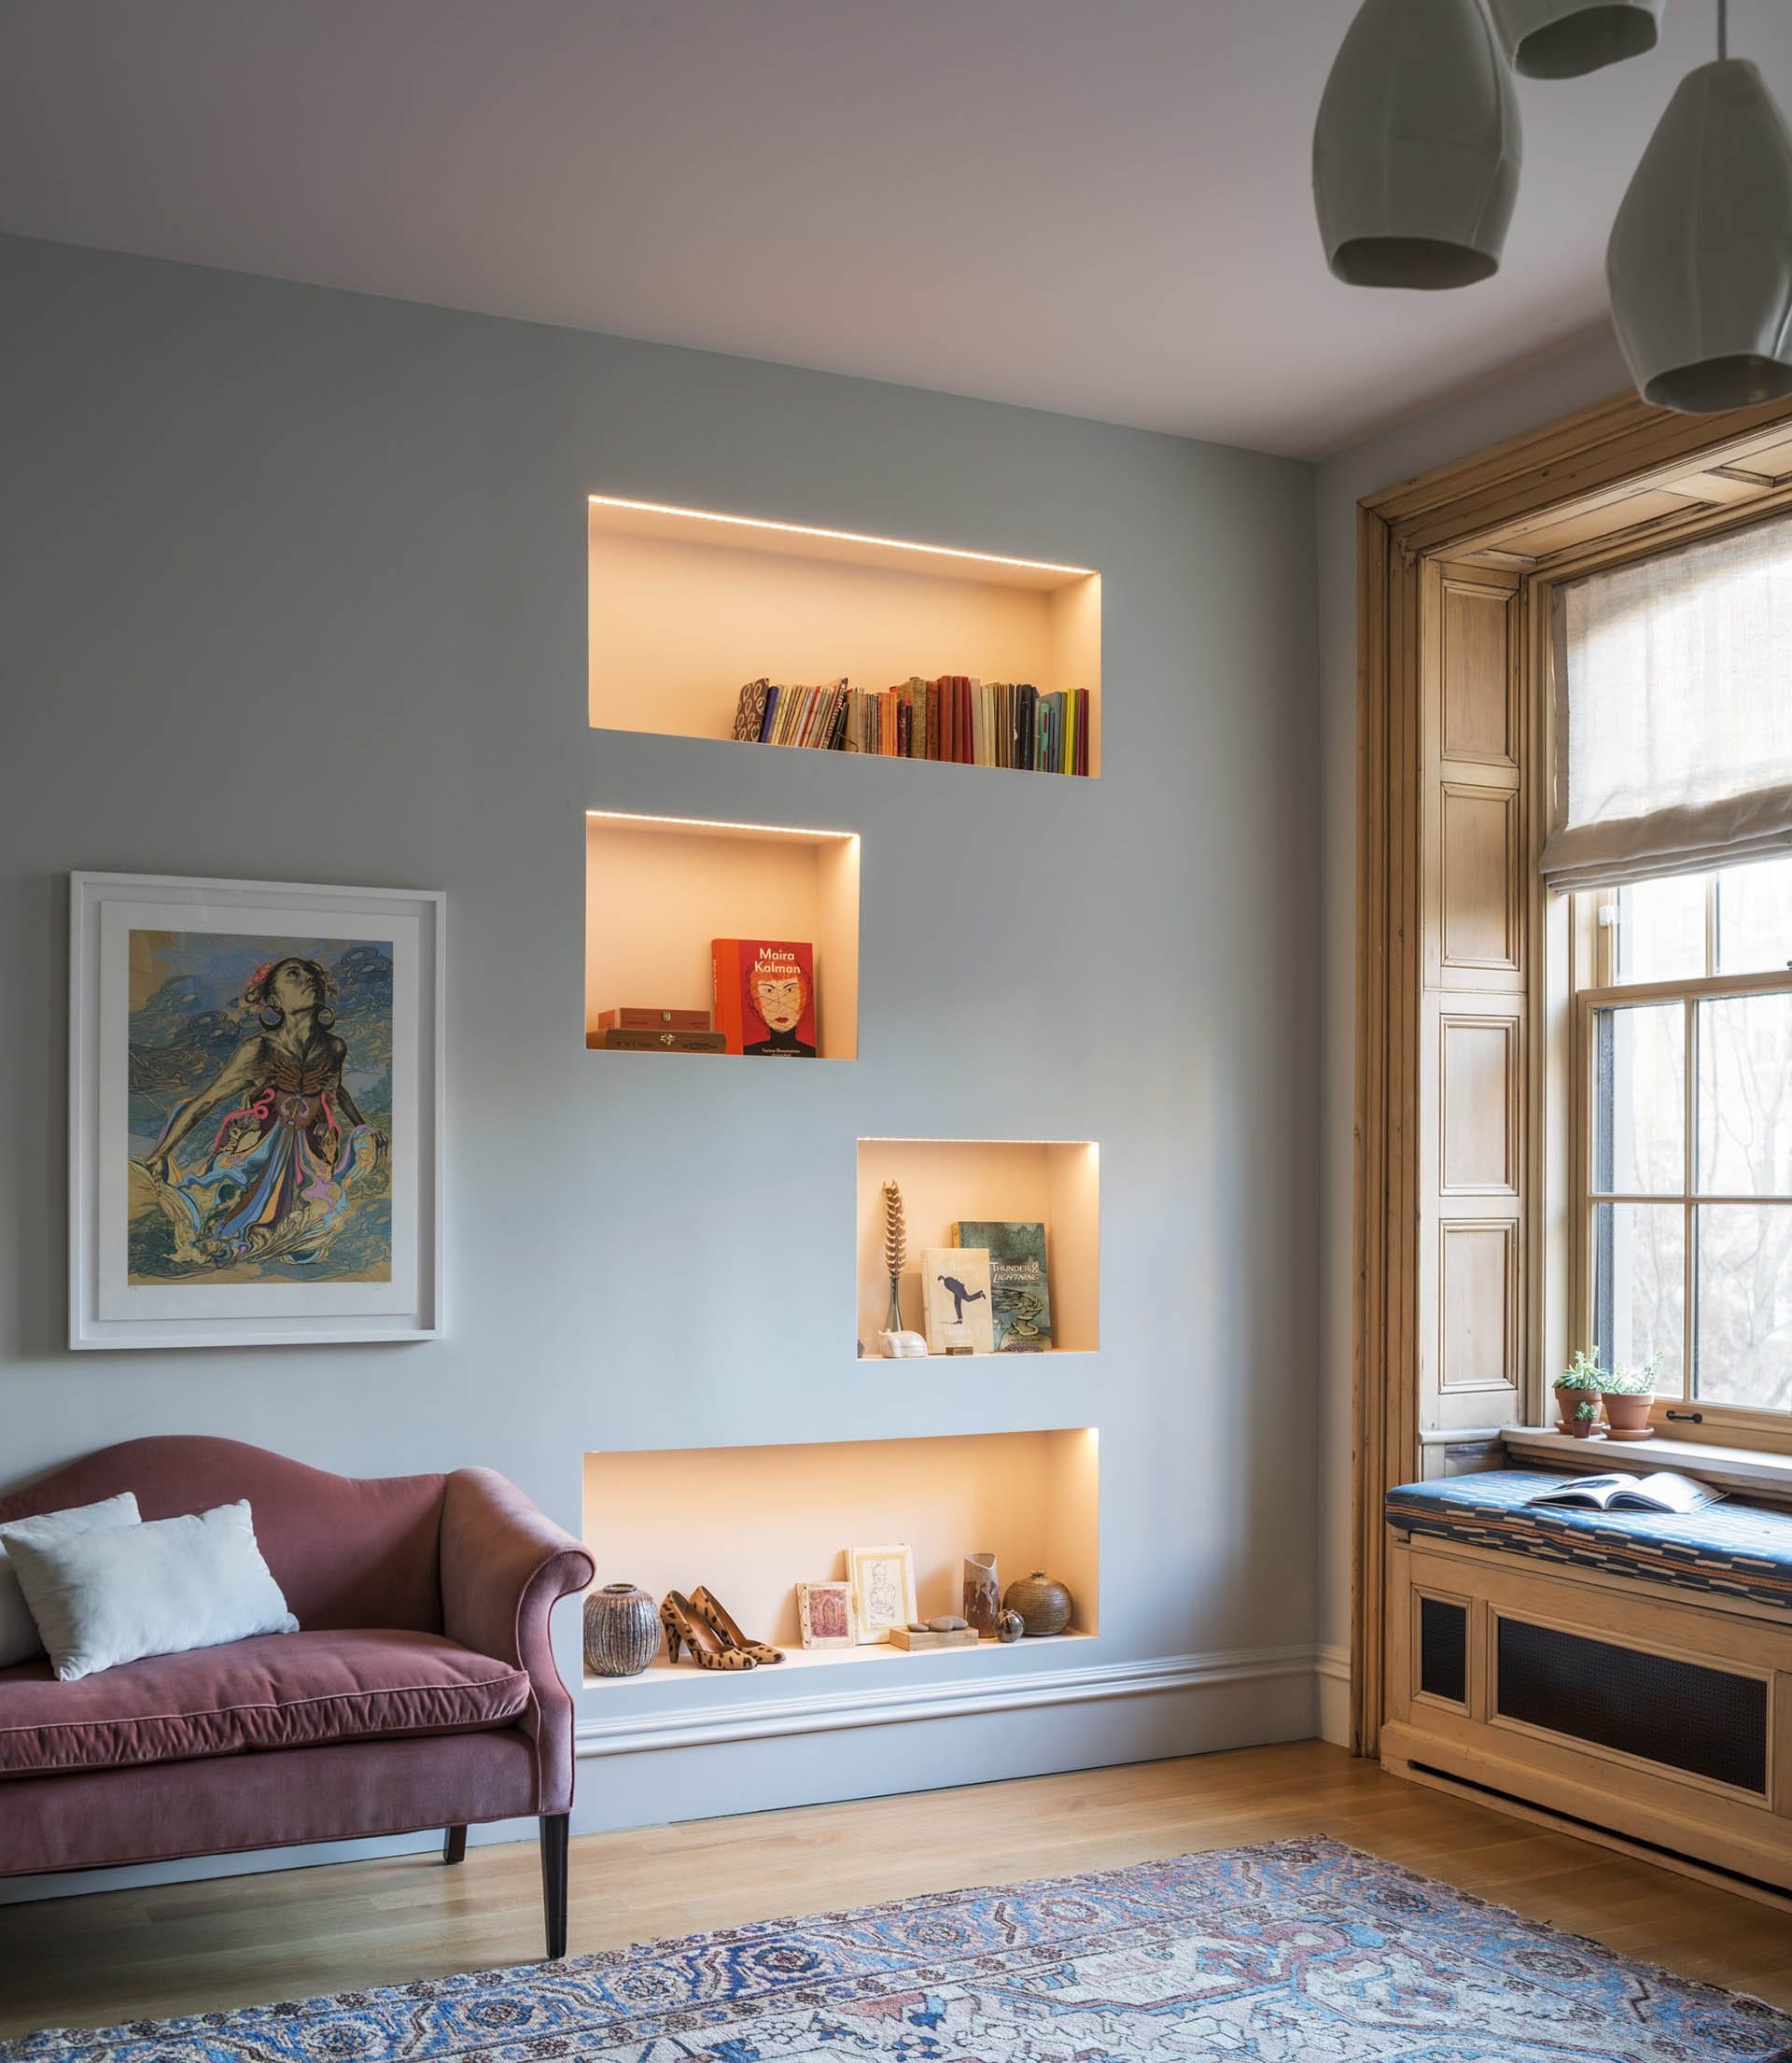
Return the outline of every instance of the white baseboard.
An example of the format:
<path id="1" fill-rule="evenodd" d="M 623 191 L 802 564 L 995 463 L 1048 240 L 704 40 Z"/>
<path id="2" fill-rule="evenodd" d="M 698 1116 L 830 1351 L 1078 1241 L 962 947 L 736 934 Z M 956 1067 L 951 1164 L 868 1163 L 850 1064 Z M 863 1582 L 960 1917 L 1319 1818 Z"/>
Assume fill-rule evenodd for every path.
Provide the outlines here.
<path id="1" fill-rule="evenodd" d="M 1326 1650 L 1296 1646 L 1122 1661 L 1053 1672 L 942 1683 L 877 1686 L 848 1691 L 818 1691 L 775 1700 L 753 1699 L 681 1710 L 582 1720 L 576 1730 L 576 1753 L 582 1758 L 613 1756 L 872 1726 L 1152 1695 L 1324 1673 Z M 1348 1685 L 1348 1656 L 1342 1671 Z"/>

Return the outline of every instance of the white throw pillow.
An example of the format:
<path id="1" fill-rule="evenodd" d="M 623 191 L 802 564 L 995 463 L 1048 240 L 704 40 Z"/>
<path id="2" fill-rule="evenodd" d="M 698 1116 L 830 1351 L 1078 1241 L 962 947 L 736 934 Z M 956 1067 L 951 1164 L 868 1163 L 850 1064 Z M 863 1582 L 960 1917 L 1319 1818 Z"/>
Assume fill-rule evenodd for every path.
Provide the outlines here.
<path id="1" fill-rule="evenodd" d="M 135 1495 L 126 1493 L 88 1505 L 43 1514 L 0 1525 L 0 1667 L 7 1667 L 44 1653 L 45 1646 L 6 1551 L 9 1537 L 19 1536 L 37 1541 L 72 1537 L 106 1528 L 135 1526 L 141 1522 Z"/>
<path id="2" fill-rule="evenodd" d="M 299 1626 L 259 1551 L 246 1500 L 203 1513 L 87 1534 L 46 1543 L 15 1537 L 9 1548 L 20 1583 L 60 1680 L 68 1681 L 142 1657 L 216 1646 L 263 1634 L 296 1632 Z"/>

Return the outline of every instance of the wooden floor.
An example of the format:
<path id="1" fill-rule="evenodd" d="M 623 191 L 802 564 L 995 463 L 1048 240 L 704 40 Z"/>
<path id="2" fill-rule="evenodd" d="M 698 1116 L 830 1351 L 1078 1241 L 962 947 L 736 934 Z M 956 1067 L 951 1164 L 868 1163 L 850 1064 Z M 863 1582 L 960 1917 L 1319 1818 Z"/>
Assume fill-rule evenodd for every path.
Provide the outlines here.
<path id="1" fill-rule="evenodd" d="M 943 1888 L 1108 1867 L 1202 1848 L 1321 1831 L 1642 1958 L 1792 2008 L 1792 1919 L 1775 1909 L 1408 1784 L 1316 1742 L 1108 1770 L 581 1838 L 572 1845 L 571 1953 L 760 1918 L 845 1907 Z M 541 1933 L 534 1843 L 474 1848 L 459 1869 L 425 1858 L 298 1869 L 277 1874 L 0 1908 L 0 2036 L 52 2025 L 99 2025 L 371 1986 L 539 1958 Z"/>

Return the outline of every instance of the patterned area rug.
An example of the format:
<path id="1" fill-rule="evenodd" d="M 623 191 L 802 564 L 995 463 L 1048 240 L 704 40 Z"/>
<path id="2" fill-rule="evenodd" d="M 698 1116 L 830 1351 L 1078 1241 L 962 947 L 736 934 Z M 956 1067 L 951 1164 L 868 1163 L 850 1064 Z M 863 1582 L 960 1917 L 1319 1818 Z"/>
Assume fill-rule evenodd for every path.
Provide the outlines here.
<path id="1" fill-rule="evenodd" d="M 1706 2059 L 1792 2058 L 1792 2020 L 1763 2004 L 1648 1968 L 1323 1838 L 1190 1856 L 1100 1874 L 931 1896 L 860 1911 L 763 1923 L 578 1959 L 93 2033 L 47 2030 L 0 2047 L 7 2063 L 1706 2063 Z"/>

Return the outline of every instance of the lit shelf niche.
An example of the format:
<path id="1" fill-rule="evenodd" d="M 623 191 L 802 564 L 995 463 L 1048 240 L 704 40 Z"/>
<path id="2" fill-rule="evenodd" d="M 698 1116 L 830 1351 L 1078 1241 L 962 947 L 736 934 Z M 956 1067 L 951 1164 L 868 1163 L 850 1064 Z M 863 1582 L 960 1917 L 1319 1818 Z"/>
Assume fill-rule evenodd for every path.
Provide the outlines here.
<path id="1" fill-rule="evenodd" d="M 588 1036 L 597 1032 L 600 1013 L 618 1006 L 712 1008 L 711 940 L 720 936 L 805 940 L 815 947 L 819 1055 L 824 1060 L 857 1058 L 860 841 L 857 834 L 592 812 L 587 814 L 585 1028 Z M 621 1055 L 646 1064 L 733 1064 L 726 1055 Z M 805 1063 L 751 1060 L 750 1065 Z"/>
<path id="2" fill-rule="evenodd" d="M 1085 569 L 594 496 L 589 502 L 589 718 L 592 727 L 728 740 L 740 685 L 762 676 L 791 684 L 816 685 L 845 676 L 860 690 L 881 691 L 917 675 L 931 680 L 948 673 L 1034 684 L 1043 693 L 1085 688 L 1090 694 L 1089 774 L 1100 773 L 1101 604 L 1099 573 Z"/>
<path id="3" fill-rule="evenodd" d="M 669 1590 L 711 1586 L 746 1634 L 787 1649 L 787 1663 L 750 1672 L 752 1684 L 789 1680 L 792 1672 L 868 1663 L 929 1671 L 1022 1651 L 1034 1655 L 1096 1635 L 1099 1620 L 1099 1433 L 1083 1427 L 913 1438 L 666 1451 L 586 1453 L 584 1464 L 584 1538 L 596 1565 L 596 1583 L 627 1578 L 659 1599 Z M 962 1560 L 969 1551 L 995 1551 L 1002 1586 L 1041 1567 L 1069 1586 L 1076 1607 L 1065 1635 L 915 1654 L 885 1644 L 805 1650 L 801 1647 L 794 1592 L 797 1581 L 845 1578 L 847 1549 L 901 1541 L 912 1548 L 920 1616 L 962 1612 Z M 667 1663 L 664 1649 L 643 1677 L 586 1679 L 587 1689 L 648 1684 L 709 1700 L 739 1697 L 743 1677 Z"/>
<path id="4" fill-rule="evenodd" d="M 1036 1221 L 1045 1224 L 1054 1353 L 1095 1351 L 1099 1346 L 1099 1146 L 1090 1141 L 1001 1141 L 883 1138 L 858 1141 L 857 1207 L 858 1336 L 869 1356 L 875 1356 L 888 1305 L 888 1278 L 884 1269 L 883 1182 L 896 1180 L 903 1195 L 909 1262 L 901 1291 L 906 1328 L 923 1332 L 918 1256 L 923 1248 L 948 1246 L 954 1221 Z M 997 1358 L 1023 1372 L 1029 1356 L 1006 1354 Z M 931 1357 L 937 1368 L 959 1365 L 963 1357 Z"/>

